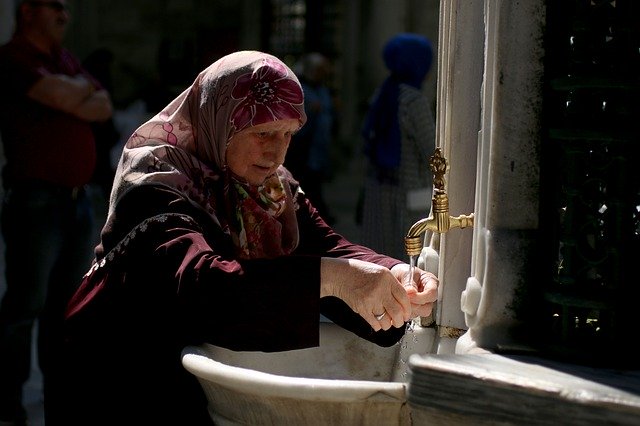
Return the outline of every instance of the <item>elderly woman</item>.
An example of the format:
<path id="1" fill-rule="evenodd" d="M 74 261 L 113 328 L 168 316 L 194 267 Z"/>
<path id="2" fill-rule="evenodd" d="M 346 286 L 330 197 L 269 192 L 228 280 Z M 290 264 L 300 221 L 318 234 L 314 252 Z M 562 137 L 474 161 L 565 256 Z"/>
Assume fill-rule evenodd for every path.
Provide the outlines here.
<path id="1" fill-rule="evenodd" d="M 282 166 L 291 136 L 305 124 L 302 88 L 291 70 L 276 57 L 257 51 L 241 51 L 223 57 L 201 72 L 192 85 L 158 114 L 137 129 L 124 148 L 115 177 L 108 216 L 94 262 L 68 306 L 64 360 L 59 385 L 44 397 L 47 420 L 55 424 L 211 424 L 203 392 L 196 379 L 181 366 L 181 350 L 187 345 L 208 342 L 235 350 L 280 351 L 318 346 L 320 313 L 352 332 L 382 346 L 391 346 L 402 337 L 408 319 L 429 314 L 437 294 L 437 278 L 417 268 L 412 276 L 413 286 L 402 286 L 410 266 L 350 242 L 331 229 L 301 192 L 294 177 Z"/>

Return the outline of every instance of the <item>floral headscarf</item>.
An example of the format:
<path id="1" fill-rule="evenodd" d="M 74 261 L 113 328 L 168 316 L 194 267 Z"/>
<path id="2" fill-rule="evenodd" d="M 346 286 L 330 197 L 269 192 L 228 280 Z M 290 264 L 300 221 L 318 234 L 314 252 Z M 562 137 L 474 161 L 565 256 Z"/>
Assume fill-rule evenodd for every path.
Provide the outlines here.
<path id="1" fill-rule="evenodd" d="M 251 126 L 284 119 L 298 119 L 301 127 L 306 121 L 303 103 L 303 92 L 297 77 L 282 61 L 271 55 L 256 51 L 240 51 L 223 57 L 201 72 L 190 86 L 156 115 L 137 129 L 126 143 L 119 162 L 110 199 L 109 220 L 121 195 L 131 187 L 149 183 L 161 183 L 176 189 L 209 214 L 233 239 L 238 255 L 245 258 L 270 257 L 291 253 L 298 244 L 298 233 L 293 196 L 291 192 L 290 175 L 282 166 L 260 186 L 256 187 L 235 178 L 227 168 L 226 157 L 227 145 L 234 134 Z"/>

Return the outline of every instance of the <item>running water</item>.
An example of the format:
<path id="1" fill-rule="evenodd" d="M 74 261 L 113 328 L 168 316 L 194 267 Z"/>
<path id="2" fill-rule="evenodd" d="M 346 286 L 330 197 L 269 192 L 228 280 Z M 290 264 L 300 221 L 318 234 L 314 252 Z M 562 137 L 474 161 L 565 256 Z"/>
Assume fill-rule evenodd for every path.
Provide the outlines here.
<path id="1" fill-rule="evenodd" d="M 404 288 L 409 287 L 409 286 L 413 287 L 417 289 L 417 285 L 414 281 L 413 278 L 415 266 L 415 256 L 410 254 L 409 259 L 409 271 L 405 279 Z M 407 332 L 413 332 L 413 326 L 414 320 L 407 322 Z"/>
<path id="2" fill-rule="evenodd" d="M 405 280 L 405 284 L 404 285 L 405 287 L 410 286 L 417 287 L 413 280 L 413 276 L 415 265 L 414 267 L 415 260 L 415 256 L 411 255 L 410 257 L 409 255 L 409 267 L 410 265 L 409 271 Z"/>
<path id="3" fill-rule="evenodd" d="M 418 338 L 415 332 L 415 324 L 417 319 L 413 319 L 406 323 L 406 333 L 405 335 L 399 344 L 401 345 L 400 351 L 400 355 L 398 358 L 400 375 L 402 379 L 406 379 L 408 366 L 407 365 L 409 355 L 413 352 L 410 348 L 418 345 Z M 412 286 L 418 288 L 414 281 L 413 277 L 415 266 L 415 256 L 409 256 L 409 271 L 405 279 L 404 287 Z"/>

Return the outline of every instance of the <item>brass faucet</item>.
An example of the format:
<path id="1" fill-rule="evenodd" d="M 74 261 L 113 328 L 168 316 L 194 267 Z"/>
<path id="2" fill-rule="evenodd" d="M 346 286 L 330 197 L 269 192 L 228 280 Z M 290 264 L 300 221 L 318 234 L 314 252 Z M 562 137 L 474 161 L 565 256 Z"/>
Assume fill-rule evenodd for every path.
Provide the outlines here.
<path id="1" fill-rule="evenodd" d="M 421 219 L 411 226 L 405 238 L 405 246 L 408 256 L 415 256 L 420 255 L 423 247 L 423 242 L 420 236 L 427 230 L 441 234 L 446 232 L 452 228 L 460 228 L 473 227 L 474 218 L 474 214 L 457 216 L 455 217 L 449 216 L 449 201 L 445 189 L 445 185 L 444 176 L 447 170 L 447 160 L 442 156 L 440 148 L 436 148 L 434 153 L 429 160 L 429 166 L 434 175 L 434 189 L 432 199 L 432 215 L 427 218 Z"/>

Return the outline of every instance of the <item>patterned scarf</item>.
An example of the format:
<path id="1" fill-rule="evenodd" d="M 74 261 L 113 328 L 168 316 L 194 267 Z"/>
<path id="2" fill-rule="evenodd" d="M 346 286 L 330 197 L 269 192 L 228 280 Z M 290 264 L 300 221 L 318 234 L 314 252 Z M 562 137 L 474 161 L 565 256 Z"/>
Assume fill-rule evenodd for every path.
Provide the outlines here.
<path id="1" fill-rule="evenodd" d="M 274 257 L 292 252 L 298 244 L 298 232 L 292 188 L 296 189 L 296 183 L 282 166 L 260 186 L 253 186 L 234 177 L 226 165 L 226 150 L 231 137 L 239 131 L 256 125 L 283 119 L 298 119 L 301 127 L 307 122 L 303 104 L 303 91 L 294 73 L 279 58 L 257 51 L 240 51 L 223 57 L 201 72 L 192 84 L 160 112 L 138 128 L 127 141 L 120 158 L 110 199 L 110 206 L 107 221 L 113 220 L 115 207 L 124 192 L 135 186 L 153 183 L 159 183 L 172 187 L 185 195 L 193 204 L 206 212 L 233 239 L 238 255 L 244 258 Z"/>

